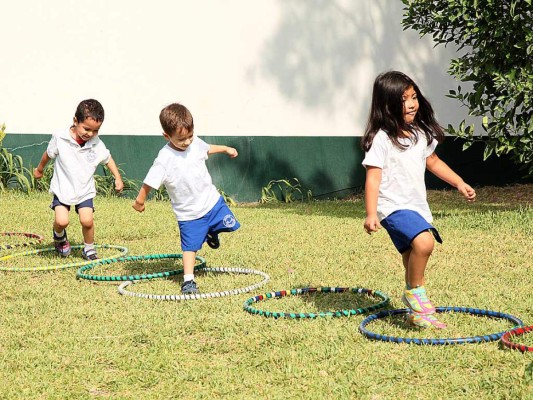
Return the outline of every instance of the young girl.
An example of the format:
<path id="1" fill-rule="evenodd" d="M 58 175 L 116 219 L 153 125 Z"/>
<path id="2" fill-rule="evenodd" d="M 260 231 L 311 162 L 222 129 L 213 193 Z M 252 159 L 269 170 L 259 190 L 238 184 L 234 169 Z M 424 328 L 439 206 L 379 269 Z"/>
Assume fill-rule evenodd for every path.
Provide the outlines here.
<path id="1" fill-rule="evenodd" d="M 362 141 L 365 157 L 362 163 L 366 169 L 365 199 L 366 207 L 365 231 L 369 234 L 376 231 L 382 226 L 386 229 L 395 246 L 402 256 L 405 273 L 406 288 L 401 300 L 409 309 L 407 320 L 414 326 L 444 328 L 447 327 L 435 317 L 435 308 L 427 297 L 424 285 L 424 274 L 428 260 L 434 248 L 434 239 L 442 243 L 439 233 L 431 224 L 432 215 L 427 202 L 424 177 L 426 168 L 439 178 L 456 188 L 469 201 L 473 201 L 476 196 L 474 189 L 463 181 L 454 171 L 435 154 L 435 147 L 445 139 L 443 130 L 436 120 L 430 103 L 425 99 L 416 83 L 406 75 L 396 70 L 379 75 L 374 82 L 372 100 L 368 124 Z"/>

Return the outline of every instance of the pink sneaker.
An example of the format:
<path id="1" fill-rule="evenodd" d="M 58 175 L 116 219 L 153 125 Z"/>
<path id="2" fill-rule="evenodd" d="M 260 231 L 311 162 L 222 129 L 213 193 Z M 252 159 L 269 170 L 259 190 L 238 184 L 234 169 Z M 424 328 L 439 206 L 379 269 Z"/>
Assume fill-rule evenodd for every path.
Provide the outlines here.
<path id="1" fill-rule="evenodd" d="M 402 297 L 402 301 L 408 308 L 416 313 L 423 314 L 431 314 L 435 313 L 435 308 L 427 297 L 425 288 L 423 286 L 405 291 Z"/>
<path id="2" fill-rule="evenodd" d="M 428 328 L 433 327 L 439 329 L 444 329 L 448 326 L 441 322 L 436 318 L 434 314 L 420 314 L 415 312 L 411 312 L 407 314 L 407 319 L 408 323 L 414 326 L 422 328 Z"/>

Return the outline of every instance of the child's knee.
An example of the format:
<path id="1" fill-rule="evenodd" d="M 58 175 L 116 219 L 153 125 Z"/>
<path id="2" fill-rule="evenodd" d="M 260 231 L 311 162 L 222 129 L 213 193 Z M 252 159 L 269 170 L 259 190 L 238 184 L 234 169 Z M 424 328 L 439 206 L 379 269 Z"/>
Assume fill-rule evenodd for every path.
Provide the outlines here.
<path id="1" fill-rule="evenodd" d="M 56 213 L 55 219 L 55 223 L 56 227 L 61 229 L 62 230 L 68 227 L 69 223 L 68 213 L 67 215 L 57 215 Z"/>
<path id="2" fill-rule="evenodd" d="M 81 224 L 83 228 L 88 229 L 92 228 L 94 225 L 94 219 L 92 215 L 90 215 L 84 216 L 80 215 L 80 224 Z"/>
<path id="3" fill-rule="evenodd" d="M 423 232 L 414 239 L 412 243 L 412 249 L 419 254 L 423 254 L 428 256 L 431 255 L 434 248 L 434 238 L 431 232 Z"/>

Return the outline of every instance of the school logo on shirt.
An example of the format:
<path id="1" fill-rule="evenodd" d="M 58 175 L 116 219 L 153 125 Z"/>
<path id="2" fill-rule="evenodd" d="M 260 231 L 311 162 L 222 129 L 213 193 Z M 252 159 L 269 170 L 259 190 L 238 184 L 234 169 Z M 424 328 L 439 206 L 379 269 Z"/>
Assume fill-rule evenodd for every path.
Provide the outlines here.
<path id="1" fill-rule="evenodd" d="M 87 151 L 87 158 L 88 162 L 92 163 L 93 162 L 96 160 L 97 156 L 95 151 L 91 149 L 88 153 Z"/>
<path id="2" fill-rule="evenodd" d="M 236 225 L 236 220 L 234 216 L 230 214 L 227 214 L 223 219 L 223 225 L 229 228 L 230 228 Z"/>

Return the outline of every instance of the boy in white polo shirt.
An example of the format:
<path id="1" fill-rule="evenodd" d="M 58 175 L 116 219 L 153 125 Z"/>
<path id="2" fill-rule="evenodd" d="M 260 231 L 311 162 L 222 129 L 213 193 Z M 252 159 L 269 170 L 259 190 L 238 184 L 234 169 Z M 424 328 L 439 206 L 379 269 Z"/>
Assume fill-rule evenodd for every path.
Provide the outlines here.
<path id="1" fill-rule="evenodd" d="M 55 213 L 53 232 L 55 247 L 60 256 L 66 257 L 71 253 L 71 247 L 67 237 L 66 227 L 69 223 L 69 214 L 70 208 L 73 204 L 80 220 L 84 242 L 82 257 L 87 260 L 94 260 L 98 259 L 94 243 L 94 210 L 93 199 L 96 195 L 94 176 L 95 170 L 100 163 L 106 165 L 115 178 L 115 188 L 118 192 L 122 191 L 124 185 L 117 167 L 109 151 L 97 135 L 104 119 L 104 110 L 102 106 L 97 100 L 89 99 L 81 102 L 77 107 L 72 126 L 64 130 L 54 133 L 38 165 L 34 170 L 34 177 L 38 179 L 42 178 L 45 166 L 51 159 L 55 159 L 54 171 L 50 186 L 50 192 L 54 195 L 51 207 Z"/>
<path id="2" fill-rule="evenodd" d="M 168 142 L 160 151 L 148 173 L 133 205 L 134 210 L 144 212 L 146 197 L 153 187 L 157 189 L 163 184 L 166 188 L 179 226 L 183 254 L 184 280 L 180 291 L 185 294 L 199 293 L 194 278 L 194 269 L 196 254 L 205 241 L 212 248 L 217 249 L 220 244 L 217 234 L 236 230 L 241 226 L 213 184 L 205 163 L 210 154 L 225 153 L 232 158 L 238 157 L 237 149 L 227 146 L 208 144 L 194 135 L 193 117 L 187 108 L 180 104 L 174 103 L 164 108 L 160 114 L 160 121 L 164 132 L 163 135 Z"/>

